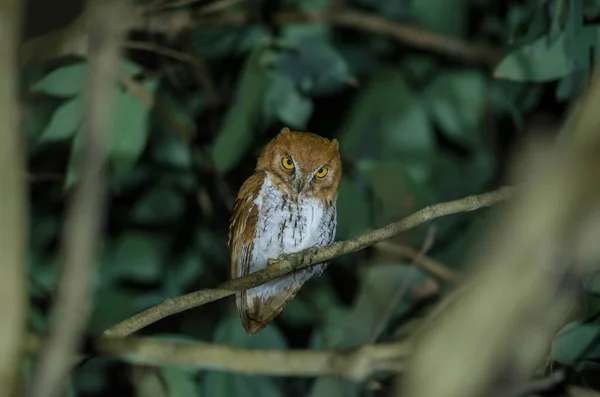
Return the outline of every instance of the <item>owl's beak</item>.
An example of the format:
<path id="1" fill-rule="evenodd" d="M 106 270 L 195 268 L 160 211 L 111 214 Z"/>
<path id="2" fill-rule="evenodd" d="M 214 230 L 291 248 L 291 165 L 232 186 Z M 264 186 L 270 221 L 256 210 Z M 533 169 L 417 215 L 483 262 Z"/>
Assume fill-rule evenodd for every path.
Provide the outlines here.
<path id="1" fill-rule="evenodd" d="M 299 194 L 302 192 L 305 187 L 305 183 L 304 179 L 300 178 L 293 179 L 292 186 L 297 192 Z"/>

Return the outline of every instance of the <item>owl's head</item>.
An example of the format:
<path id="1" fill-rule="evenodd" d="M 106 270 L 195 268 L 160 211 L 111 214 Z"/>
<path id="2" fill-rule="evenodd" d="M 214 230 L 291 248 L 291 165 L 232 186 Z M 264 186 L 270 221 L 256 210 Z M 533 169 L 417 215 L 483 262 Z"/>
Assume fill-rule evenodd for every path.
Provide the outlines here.
<path id="1" fill-rule="evenodd" d="M 266 145 L 258 159 L 257 170 L 267 170 L 275 175 L 294 193 L 308 197 L 314 197 L 328 199 L 337 196 L 342 169 L 338 143 L 336 139 L 331 140 L 309 132 L 298 132 L 292 131 L 288 128 L 283 128 L 279 134 Z"/>

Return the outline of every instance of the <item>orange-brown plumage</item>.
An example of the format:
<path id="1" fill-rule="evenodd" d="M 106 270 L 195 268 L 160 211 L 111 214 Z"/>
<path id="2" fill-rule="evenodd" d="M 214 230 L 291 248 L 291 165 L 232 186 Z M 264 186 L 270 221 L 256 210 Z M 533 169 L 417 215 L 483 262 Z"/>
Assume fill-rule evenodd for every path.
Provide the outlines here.
<path id="1" fill-rule="evenodd" d="M 337 140 L 330 140 L 308 132 L 293 132 L 285 128 L 266 145 L 258 159 L 255 173 L 244 182 L 235 201 L 229 234 L 229 244 L 231 256 L 231 277 L 235 279 L 266 267 L 268 259 L 274 259 L 281 254 L 296 252 L 309 247 L 319 248 L 332 242 L 335 236 L 336 220 L 336 202 L 342 170 Z M 236 294 L 236 301 L 242 323 L 249 334 L 258 333 L 280 313 L 309 278 L 322 273 L 328 264 L 322 263 Z"/>

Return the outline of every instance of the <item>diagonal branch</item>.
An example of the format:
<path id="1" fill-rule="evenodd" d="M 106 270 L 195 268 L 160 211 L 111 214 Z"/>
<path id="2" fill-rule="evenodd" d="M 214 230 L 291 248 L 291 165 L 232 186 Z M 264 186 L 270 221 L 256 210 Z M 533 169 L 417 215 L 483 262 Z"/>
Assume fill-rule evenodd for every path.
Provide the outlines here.
<path id="1" fill-rule="evenodd" d="M 175 298 L 168 299 L 164 302 L 140 313 L 115 325 L 104 332 L 104 336 L 121 337 L 129 335 L 168 316 L 226 297 L 232 295 L 237 291 L 252 288 L 296 270 L 307 267 L 312 264 L 326 262 L 343 255 L 361 250 L 436 218 L 462 212 L 471 211 L 503 201 L 510 197 L 512 190 L 508 186 L 495 191 L 479 195 L 468 196 L 462 199 L 429 206 L 403 219 L 350 240 L 336 242 L 319 250 L 308 249 L 291 255 L 283 255 L 264 269 L 246 276 L 229 281 L 214 289 L 205 289 Z"/>

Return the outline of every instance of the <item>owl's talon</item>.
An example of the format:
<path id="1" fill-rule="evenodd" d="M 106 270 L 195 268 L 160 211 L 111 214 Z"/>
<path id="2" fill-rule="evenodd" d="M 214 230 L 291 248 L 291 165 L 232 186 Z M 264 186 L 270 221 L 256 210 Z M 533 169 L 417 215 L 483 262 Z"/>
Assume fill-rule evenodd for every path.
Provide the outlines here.
<path id="1" fill-rule="evenodd" d="M 314 246 L 311 250 L 310 254 L 311 256 L 311 262 L 318 253 L 319 251 L 319 248 L 315 247 Z"/>
<path id="2" fill-rule="evenodd" d="M 282 261 L 283 260 L 285 255 L 283 254 L 282 254 L 277 257 L 278 258 L 272 259 L 268 259 L 267 262 L 268 266 L 270 266 Z"/>
<path id="3" fill-rule="evenodd" d="M 319 249 L 316 247 L 313 247 L 309 248 L 307 253 L 304 258 L 304 259 L 308 265 L 311 265 L 314 259 L 314 258 L 318 252 Z"/>

